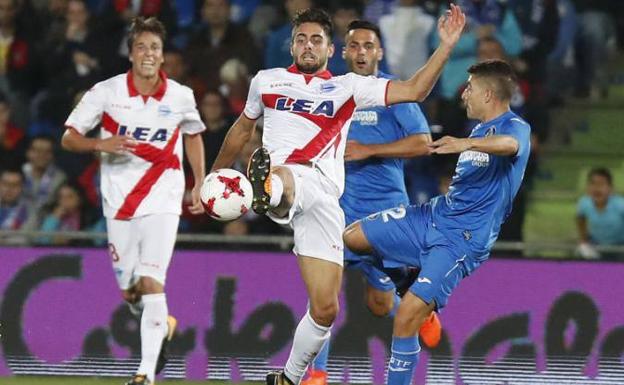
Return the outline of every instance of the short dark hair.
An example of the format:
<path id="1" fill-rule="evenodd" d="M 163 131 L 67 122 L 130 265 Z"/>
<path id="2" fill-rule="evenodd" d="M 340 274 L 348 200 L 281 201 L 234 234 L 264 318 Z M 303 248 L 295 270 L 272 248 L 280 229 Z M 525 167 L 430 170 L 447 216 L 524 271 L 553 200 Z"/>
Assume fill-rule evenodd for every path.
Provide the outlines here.
<path id="1" fill-rule="evenodd" d="M 25 178 L 24 174 L 20 167 L 15 164 L 16 165 L 10 165 L 0 170 L 0 178 L 6 174 L 15 174 L 19 175 L 22 181 L 22 183 L 25 179 Z"/>
<path id="2" fill-rule="evenodd" d="M 328 13 L 321 9 L 317 8 L 310 8 L 298 12 L 292 21 L 293 29 L 294 34 L 295 29 L 304 23 L 316 23 L 320 25 L 326 34 L 329 40 L 331 41 L 333 36 L 333 24 L 331 18 Z"/>
<path id="3" fill-rule="evenodd" d="M 134 18 L 131 25 L 128 35 L 127 43 L 129 52 L 132 51 L 132 46 L 136 38 L 139 34 L 147 32 L 152 33 L 159 36 L 162 41 L 164 46 L 166 38 L 166 29 L 163 24 L 157 18 L 153 17 L 145 18 L 140 16 Z"/>
<path id="4" fill-rule="evenodd" d="M 588 174 L 587 180 L 589 181 L 595 176 L 600 176 L 605 178 L 610 186 L 612 186 L 613 185 L 612 176 L 611 172 L 606 168 L 602 167 L 598 167 L 590 170 Z"/>
<path id="5" fill-rule="evenodd" d="M 468 73 L 472 74 L 473 76 L 487 78 L 492 81 L 494 88 L 494 94 L 499 100 L 506 101 L 510 100 L 517 86 L 516 80 L 516 76 L 511 66 L 507 62 L 500 60 L 489 60 L 472 65 L 468 70 Z"/>
<path id="6" fill-rule="evenodd" d="M 374 32 L 378 39 L 380 44 L 382 43 L 382 40 L 380 28 L 375 24 L 369 21 L 357 19 L 353 21 L 348 25 L 347 29 L 347 33 L 353 30 L 358 29 L 362 29 L 369 30 Z"/>
<path id="7" fill-rule="evenodd" d="M 56 141 L 51 135 L 45 134 L 38 134 L 30 138 L 28 148 L 32 147 L 33 143 L 38 140 L 49 142 L 52 146 L 54 148 Z"/>

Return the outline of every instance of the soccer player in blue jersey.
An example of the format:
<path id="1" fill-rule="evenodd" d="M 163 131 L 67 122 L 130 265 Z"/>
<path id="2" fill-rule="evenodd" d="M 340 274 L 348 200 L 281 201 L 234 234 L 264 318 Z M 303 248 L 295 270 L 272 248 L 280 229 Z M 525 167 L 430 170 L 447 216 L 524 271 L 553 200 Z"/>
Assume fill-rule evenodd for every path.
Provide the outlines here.
<path id="1" fill-rule="evenodd" d="M 388 385 L 409 385 L 420 351 L 417 331 L 433 310 L 440 310 L 445 306 L 451 293 L 463 278 L 469 275 L 488 258 L 491 247 L 496 240 L 502 224 L 511 211 L 513 200 L 522 182 L 530 150 L 530 126 L 510 110 L 509 102 L 516 86 L 513 70 L 504 61 L 492 60 L 473 65 L 468 71 L 470 75 L 462 99 L 466 106 L 468 117 L 480 121 L 468 138 L 444 137 L 430 144 L 431 153 L 442 154 L 459 153 L 460 157 L 447 195 L 434 197 L 426 204 L 395 208 L 375 214 L 353 224 L 346 229 L 344 235 L 345 244 L 352 251 L 359 254 L 375 254 L 383 264 L 399 264 L 416 266 L 421 269 L 417 279 L 402 298 L 393 325 L 392 353 L 388 369 Z"/>
<path id="2" fill-rule="evenodd" d="M 376 212 L 393 207 L 409 205 L 404 178 L 404 159 L 429 154 L 431 137 L 428 124 L 417 103 L 403 103 L 385 107 L 359 109 L 355 112 L 349 130 L 345 156 L 345 189 L 339 203 L 344 212 L 347 225 Z M 358 269 L 366 279 L 366 300 L 368 308 L 376 316 L 393 316 L 400 300 L 396 292 L 395 280 L 400 285 L 411 285 L 407 266 L 399 266 L 387 269 L 374 265 L 372 256 L 358 254 L 345 250 L 344 256 L 345 268 Z M 345 46 L 342 55 L 350 72 L 360 75 L 394 78 L 378 70 L 383 56 L 380 29 L 369 21 L 357 20 L 350 23 L 345 40 Z M 327 381 L 327 365 L 329 340 L 309 367 L 307 380 L 302 381 L 302 385 L 325 385 Z M 433 347 L 439 342 L 441 331 L 436 315 L 432 312 L 430 321 L 424 324 L 420 334 L 426 345 Z"/>

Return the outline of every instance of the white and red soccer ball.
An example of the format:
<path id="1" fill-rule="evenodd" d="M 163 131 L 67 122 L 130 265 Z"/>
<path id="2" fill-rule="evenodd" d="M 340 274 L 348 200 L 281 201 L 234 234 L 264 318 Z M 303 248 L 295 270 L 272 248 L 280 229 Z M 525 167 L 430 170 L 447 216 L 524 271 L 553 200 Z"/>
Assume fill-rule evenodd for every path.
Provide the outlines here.
<path id="1" fill-rule="evenodd" d="M 208 215 L 213 218 L 220 221 L 230 221 L 238 218 L 247 212 L 252 205 L 253 192 L 251 184 L 243 174 L 233 169 L 219 169 L 207 175 L 204 180 L 200 192 L 200 197 L 205 210 Z"/>

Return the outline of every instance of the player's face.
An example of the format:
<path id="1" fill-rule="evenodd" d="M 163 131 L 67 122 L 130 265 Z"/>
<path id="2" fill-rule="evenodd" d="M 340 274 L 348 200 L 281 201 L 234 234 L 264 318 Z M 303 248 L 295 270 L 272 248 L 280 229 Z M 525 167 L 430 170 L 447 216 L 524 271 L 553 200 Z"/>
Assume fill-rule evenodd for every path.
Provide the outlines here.
<path id="1" fill-rule="evenodd" d="M 328 58 L 332 56 L 334 52 L 334 47 L 329 38 L 321 26 L 316 23 L 302 23 L 294 32 L 293 39 L 291 45 L 291 52 L 296 66 L 300 72 L 310 74 L 325 70 L 327 66 Z"/>
<path id="2" fill-rule="evenodd" d="M 376 75 L 378 68 L 378 64 L 383 56 L 383 52 L 376 34 L 373 31 L 365 29 L 356 29 L 348 32 L 345 40 L 346 42 L 343 52 L 343 56 L 350 71 L 363 76 Z"/>
<path id="3" fill-rule="evenodd" d="M 461 96 L 463 102 L 466 109 L 468 118 L 481 120 L 485 105 L 489 97 L 485 82 L 482 79 L 476 78 L 470 75 L 468 79 L 466 87 Z"/>
<path id="4" fill-rule="evenodd" d="M 158 73 L 164 61 L 163 56 L 163 42 L 159 36 L 150 32 L 144 32 L 137 35 L 134 40 L 130 54 L 130 60 L 132 63 L 132 70 L 135 75 L 145 78 L 150 78 L 158 75 Z"/>
<path id="5" fill-rule="evenodd" d="M 592 200 L 598 204 L 604 204 L 607 200 L 612 191 L 612 187 L 609 183 L 608 179 L 601 175 L 594 175 L 588 180 L 587 190 L 588 194 L 592 199 Z"/>

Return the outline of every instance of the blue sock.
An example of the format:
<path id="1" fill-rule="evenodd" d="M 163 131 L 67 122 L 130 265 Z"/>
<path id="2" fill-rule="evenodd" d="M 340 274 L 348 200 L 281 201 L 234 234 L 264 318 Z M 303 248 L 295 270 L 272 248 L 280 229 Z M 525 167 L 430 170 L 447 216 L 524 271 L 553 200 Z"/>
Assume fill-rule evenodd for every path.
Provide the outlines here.
<path id="1" fill-rule="evenodd" d="M 392 341 L 391 356 L 388 368 L 388 376 L 387 385 L 409 385 L 411 382 L 415 368 L 418 362 L 419 354 L 420 350 L 421 350 L 417 336 L 411 337 L 393 337 Z"/>
<path id="2" fill-rule="evenodd" d="M 312 368 L 315 370 L 319 370 L 327 372 L 327 366 L 328 356 L 329 352 L 330 340 L 327 340 L 320 351 L 319 351 L 312 364 Z"/>
<path id="3" fill-rule="evenodd" d="M 393 306 L 393 307 L 389 314 L 389 317 L 394 318 L 398 309 L 401 299 L 395 291 L 393 301 L 394 299 Z"/>

